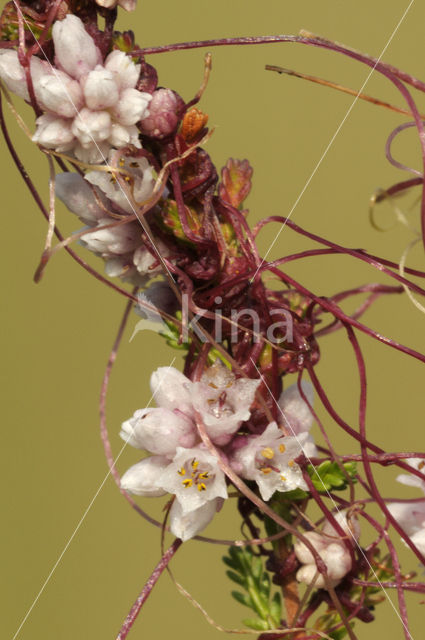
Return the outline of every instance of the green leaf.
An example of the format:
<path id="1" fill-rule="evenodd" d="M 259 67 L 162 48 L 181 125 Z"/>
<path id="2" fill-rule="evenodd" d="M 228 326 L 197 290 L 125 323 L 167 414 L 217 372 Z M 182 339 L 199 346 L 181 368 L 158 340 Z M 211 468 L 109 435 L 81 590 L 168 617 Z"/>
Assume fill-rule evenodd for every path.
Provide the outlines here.
<path id="1" fill-rule="evenodd" d="M 343 627 L 339 629 L 332 632 L 328 633 L 329 637 L 333 639 L 334 640 L 342 640 L 347 634 L 347 628 Z"/>
<path id="2" fill-rule="evenodd" d="M 226 574 L 229 578 L 229 579 L 238 584 L 245 587 L 246 583 L 246 579 L 242 576 L 232 571 L 227 571 Z"/>
<path id="3" fill-rule="evenodd" d="M 270 603 L 270 613 L 272 618 L 275 623 L 276 627 L 279 627 L 281 623 L 282 609 L 280 593 L 276 592 L 273 597 Z"/>
<path id="4" fill-rule="evenodd" d="M 337 462 L 333 461 L 325 461 L 317 467 L 309 465 L 307 469 L 316 490 L 322 493 L 332 490 L 342 490 L 347 487 L 349 478 L 354 482 L 356 481 L 355 476 L 357 472 L 356 462 L 352 462 L 344 463 L 341 468 Z"/>
<path id="5" fill-rule="evenodd" d="M 263 572 L 263 568 L 261 558 L 257 556 L 256 558 L 255 555 L 252 559 L 251 571 L 253 576 L 259 581 L 261 577 Z"/>
<path id="6" fill-rule="evenodd" d="M 261 631 L 265 631 L 269 629 L 269 625 L 268 625 L 267 621 L 262 620 L 257 618 L 251 619 L 248 618 L 243 620 L 243 624 L 248 627 L 255 630 Z"/>
<path id="7" fill-rule="evenodd" d="M 259 584 L 260 592 L 268 599 L 270 595 L 270 592 L 271 582 L 269 574 L 264 572 L 261 578 L 261 580 Z"/>
<path id="8" fill-rule="evenodd" d="M 252 608 L 252 602 L 250 597 L 248 594 L 244 594 L 240 592 L 236 591 L 232 591 L 231 594 L 233 598 L 241 604 L 250 608 Z"/>
<path id="9" fill-rule="evenodd" d="M 297 489 L 285 492 L 281 492 L 281 495 L 287 500 L 292 501 L 303 500 L 309 496 L 308 492 L 304 491 L 303 489 L 297 488 Z"/>
<path id="10" fill-rule="evenodd" d="M 228 566 L 234 569 L 239 570 L 239 568 L 236 562 L 231 558 L 227 556 L 223 556 L 222 559 L 223 562 Z"/>

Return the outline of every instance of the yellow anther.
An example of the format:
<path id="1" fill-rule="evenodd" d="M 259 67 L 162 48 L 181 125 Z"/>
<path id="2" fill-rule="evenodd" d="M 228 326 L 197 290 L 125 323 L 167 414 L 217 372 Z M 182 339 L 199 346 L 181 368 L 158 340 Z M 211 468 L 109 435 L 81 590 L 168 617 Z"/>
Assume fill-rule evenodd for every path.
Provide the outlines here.
<path id="1" fill-rule="evenodd" d="M 286 477 L 282 475 L 280 477 L 283 482 L 286 482 Z"/>
<path id="2" fill-rule="evenodd" d="M 268 474 L 272 471 L 272 468 L 270 467 L 262 467 L 261 470 L 262 473 L 267 475 Z"/>
<path id="3" fill-rule="evenodd" d="M 425 460 L 422 460 L 418 465 L 418 470 L 422 470 L 424 468 L 425 464 Z"/>
<path id="4" fill-rule="evenodd" d="M 131 162 L 129 166 L 132 168 L 138 168 L 139 166 L 140 165 L 136 162 Z"/>
<path id="5" fill-rule="evenodd" d="M 204 483 L 200 483 L 196 486 L 198 486 L 198 491 L 205 491 L 206 489 L 206 485 Z"/>
<path id="6" fill-rule="evenodd" d="M 131 180 L 130 176 L 126 176 L 128 175 L 124 176 L 124 179 L 128 184 Z"/>
<path id="7" fill-rule="evenodd" d="M 182 467 L 179 471 L 178 469 L 178 474 L 182 476 L 184 476 L 186 473 L 186 471 L 184 467 Z"/>
<path id="8" fill-rule="evenodd" d="M 284 453 L 286 449 L 285 445 L 284 444 L 280 444 L 279 447 L 279 449 L 280 453 Z"/>
<path id="9" fill-rule="evenodd" d="M 182 485 L 186 488 L 188 488 L 192 486 L 193 484 L 193 482 L 191 478 L 189 478 L 182 481 Z"/>
<path id="10" fill-rule="evenodd" d="M 122 167 L 124 166 L 125 162 L 124 158 L 120 158 L 119 162 L 119 166 Z"/>
<path id="11" fill-rule="evenodd" d="M 261 455 L 265 458 L 270 460 L 273 459 L 273 458 L 275 454 L 272 448 L 270 447 L 266 447 L 261 451 Z"/>
<path id="12" fill-rule="evenodd" d="M 294 460 L 290 460 L 288 463 L 288 466 L 292 468 L 295 464 Z"/>
<path id="13" fill-rule="evenodd" d="M 218 385 L 216 385 L 212 382 L 210 382 L 209 385 L 211 387 L 215 389 L 219 388 L 216 386 Z"/>
<path id="14" fill-rule="evenodd" d="M 198 461 L 195 459 L 193 459 L 191 463 L 192 468 L 195 470 L 196 470 L 199 465 L 199 461 Z"/>
<path id="15" fill-rule="evenodd" d="M 199 478 L 203 480 L 204 479 L 208 479 L 209 475 L 209 473 L 207 472 L 203 472 L 199 474 Z"/>

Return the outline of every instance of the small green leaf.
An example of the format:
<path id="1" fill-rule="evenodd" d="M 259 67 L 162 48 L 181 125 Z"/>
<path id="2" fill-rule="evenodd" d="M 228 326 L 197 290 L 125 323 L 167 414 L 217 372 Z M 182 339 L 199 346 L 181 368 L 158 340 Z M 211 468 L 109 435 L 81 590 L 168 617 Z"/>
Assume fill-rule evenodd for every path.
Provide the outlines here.
<path id="1" fill-rule="evenodd" d="M 239 568 L 236 562 L 231 558 L 227 556 L 223 556 L 222 559 L 223 562 L 228 566 L 234 569 L 239 570 Z"/>
<path id="2" fill-rule="evenodd" d="M 252 557 L 251 566 L 251 571 L 253 576 L 258 580 L 260 580 L 263 570 L 261 558 L 257 556 L 258 557 L 254 556 Z"/>
<path id="3" fill-rule="evenodd" d="M 275 623 L 276 627 L 280 626 L 282 613 L 281 608 L 282 610 L 280 593 L 276 592 L 273 597 L 270 603 L 270 613 L 272 618 Z"/>
<path id="4" fill-rule="evenodd" d="M 317 467 L 310 465 L 308 467 L 308 472 L 315 488 L 321 493 L 332 490 L 343 490 L 348 486 L 348 477 L 354 482 L 356 481 L 355 476 L 357 472 L 356 463 L 352 462 L 344 463 L 342 469 L 336 461 L 325 461 Z"/>
<path id="5" fill-rule="evenodd" d="M 226 574 L 229 578 L 231 580 L 242 586 L 246 586 L 246 581 L 244 577 L 232 571 L 227 571 Z"/>
<path id="6" fill-rule="evenodd" d="M 237 591 L 232 591 L 231 594 L 233 598 L 241 604 L 250 608 L 252 608 L 252 602 L 250 596 Z"/>
<path id="7" fill-rule="evenodd" d="M 347 628 L 343 627 L 339 629 L 332 632 L 328 633 L 329 637 L 333 639 L 334 640 L 342 640 L 347 634 Z"/>
<path id="8" fill-rule="evenodd" d="M 260 631 L 265 631 L 269 629 L 269 626 L 267 622 L 263 620 L 257 618 L 253 619 L 243 619 L 243 624 L 249 628 Z"/>

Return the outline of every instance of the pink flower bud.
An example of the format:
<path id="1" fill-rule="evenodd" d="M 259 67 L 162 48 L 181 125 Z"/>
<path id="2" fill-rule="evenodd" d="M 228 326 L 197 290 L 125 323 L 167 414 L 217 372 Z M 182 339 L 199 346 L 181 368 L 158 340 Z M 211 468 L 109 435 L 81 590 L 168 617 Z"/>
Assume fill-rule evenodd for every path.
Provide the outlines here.
<path id="1" fill-rule="evenodd" d="M 102 63 L 101 53 L 91 37 L 85 29 L 82 21 L 76 16 L 68 14 L 64 20 L 55 22 L 52 31 L 53 40 L 55 48 L 55 59 L 57 64 L 70 75 L 77 80 L 91 71 L 98 64 Z"/>
<path id="2" fill-rule="evenodd" d="M 149 115 L 141 122 L 141 129 L 142 133 L 150 137 L 160 139 L 164 138 L 171 134 L 176 128 L 180 119 L 180 114 L 184 106 L 184 102 L 178 94 L 169 89 L 158 89 L 153 93 L 151 101 L 149 105 Z"/>

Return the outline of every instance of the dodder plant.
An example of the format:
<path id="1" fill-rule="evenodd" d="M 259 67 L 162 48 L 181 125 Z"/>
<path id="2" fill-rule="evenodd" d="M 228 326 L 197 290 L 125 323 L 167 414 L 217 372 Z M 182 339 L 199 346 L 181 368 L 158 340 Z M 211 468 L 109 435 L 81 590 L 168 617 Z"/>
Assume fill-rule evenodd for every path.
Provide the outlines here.
<path id="1" fill-rule="evenodd" d="M 36 118 L 31 137 L 50 162 L 50 202 L 46 208 L 18 156 L 1 115 L 2 133 L 14 161 L 48 223 L 46 245 L 35 277 L 39 281 L 52 255 L 63 248 L 89 272 L 129 300 L 106 371 L 101 394 L 101 434 L 109 467 L 124 496 L 139 514 L 175 536 L 126 618 L 117 638 L 125 639 L 150 591 L 182 543 L 192 538 L 210 542 L 200 534 L 228 499 L 232 499 L 240 515 L 244 539 L 233 543 L 224 559 L 229 579 L 237 585 L 233 598 L 252 611 L 244 621 L 248 631 L 275 638 L 356 638 L 356 619 L 370 624 L 383 587 L 396 590 L 405 637 L 410 638 L 404 591 L 424 593 L 425 585 L 402 571 L 393 539 L 401 537 L 422 564 L 425 560 L 425 499 L 384 500 L 374 477 L 375 465 L 395 465 L 404 471 L 399 481 L 425 490 L 424 453 L 388 453 L 370 440 L 366 427 L 366 369 L 358 338 L 359 332 L 424 363 L 425 355 L 385 337 L 362 323 L 361 316 L 380 296 L 403 293 L 424 295 L 425 290 L 409 277 L 425 278 L 425 273 L 322 238 L 277 215 L 262 220 L 251 230 L 244 202 L 251 188 L 252 168 L 247 160 L 230 159 L 219 174 L 203 146 L 210 136 L 207 115 L 197 107 L 208 81 L 212 57 L 206 55 L 204 81 L 197 95 L 187 103 L 173 90 L 161 87 L 152 59 L 159 52 L 233 44 L 297 43 L 327 49 L 351 57 L 380 73 L 398 88 L 407 105 L 404 111 L 363 94 L 359 97 L 412 116 L 413 122 L 399 126 L 388 139 L 387 156 L 392 163 L 404 169 L 391 155 L 391 142 L 405 127 L 416 127 L 425 163 L 425 139 L 422 118 L 412 97 L 411 87 L 423 92 L 425 83 L 380 61 L 309 34 L 195 42 L 148 49 L 138 48 L 131 32 L 115 32 L 116 2 L 43 1 L 7 4 L 1 18 L 0 74 L 4 100 L 11 106 L 11 93 L 31 104 Z M 155 407 L 142 408 L 121 425 L 123 441 L 149 454 L 120 476 L 116 470 L 105 424 L 105 401 L 110 373 L 132 306 L 145 317 L 140 326 L 155 326 L 172 347 L 185 351 L 184 371 L 162 366 L 150 376 Z M 387 285 L 370 284 L 322 298 L 285 273 L 285 263 L 320 255 L 347 255 L 388 275 Z M 338 330 L 344 332 L 356 359 L 360 390 L 358 423 L 350 426 L 333 407 L 316 371 L 322 337 Z M 318 247 L 270 261 L 260 255 L 256 241 L 263 228 L 273 221 L 316 243 Z M 56 225 L 55 196 L 86 226 L 66 239 Z M 167 497 L 164 521 L 159 524 L 143 511 L 132 496 Z M 422 171 L 376 195 L 380 201 L 415 187 L 423 188 Z M 75 240 L 104 260 L 107 278 L 94 270 L 70 246 Z M 351 437 L 360 453 L 346 454 L 334 451 L 331 430 L 339 428 Z M 362 293 L 367 295 L 355 313 L 348 315 L 339 304 Z M 314 396 L 328 414 L 331 427 L 326 431 L 314 408 Z M 315 443 L 309 431 L 315 421 L 321 429 L 322 444 Z M 376 533 L 371 542 L 362 541 L 363 522 Z M 422 236 L 425 241 L 425 199 L 421 199 Z M 379 507 L 383 518 L 374 518 L 372 505 Z M 120 2 L 124 9 L 134 9 L 133 2 Z M 269 275 L 280 284 L 271 289 Z M 133 284 L 131 292 L 118 279 Z M 358 497 L 359 485 L 368 497 Z"/>

